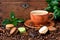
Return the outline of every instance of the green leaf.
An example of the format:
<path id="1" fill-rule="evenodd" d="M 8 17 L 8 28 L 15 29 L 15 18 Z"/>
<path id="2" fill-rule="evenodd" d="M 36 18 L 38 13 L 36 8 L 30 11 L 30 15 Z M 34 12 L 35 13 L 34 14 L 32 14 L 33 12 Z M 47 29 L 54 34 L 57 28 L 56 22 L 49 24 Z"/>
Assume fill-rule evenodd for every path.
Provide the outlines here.
<path id="1" fill-rule="evenodd" d="M 24 22 L 24 19 L 18 19 L 16 18 L 13 22 L 12 20 L 12 24 L 15 26 L 19 25 L 17 24 L 20 23 Z"/>
<path id="2" fill-rule="evenodd" d="M 10 16 L 10 17 L 11 20 L 15 19 L 15 15 L 13 11 L 11 11 Z"/>
<path id="3" fill-rule="evenodd" d="M 11 20 L 12 22 L 17 21 L 17 18 L 15 18 Z"/>
<path id="4" fill-rule="evenodd" d="M 55 19 L 60 19 L 60 9 L 56 9 L 54 12 L 54 15 Z"/>
<path id="5" fill-rule="evenodd" d="M 54 14 L 54 19 L 60 19 L 60 11 L 59 2 L 60 0 L 46 0 L 48 4 L 48 7 L 46 9 L 47 11 L 55 13 Z"/>
<path id="6" fill-rule="evenodd" d="M 2 25 L 10 24 L 10 20 L 9 19 L 5 19 L 4 21 L 3 19 Z"/>
<path id="7" fill-rule="evenodd" d="M 19 23 L 24 22 L 24 19 L 21 19 L 15 18 L 15 15 L 13 11 L 11 11 L 10 15 L 10 19 L 5 19 L 2 23 L 2 25 L 10 24 L 14 24 L 12 25 L 17 26 L 18 24 Z"/>
<path id="8" fill-rule="evenodd" d="M 46 11 L 53 12 L 54 10 L 52 7 L 48 6 L 49 7 L 45 8 Z"/>
<path id="9" fill-rule="evenodd" d="M 50 5 L 51 4 L 53 6 L 58 6 L 59 4 L 59 2 L 57 1 L 51 1 Z"/>
<path id="10" fill-rule="evenodd" d="M 60 0 L 57 1 L 60 2 Z"/>
<path id="11" fill-rule="evenodd" d="M 55 10 L 59 8 L 56 6 L 53 7 L 54 11 Z"/>
<path id="12" fill-rule="evenodd" d="M 17 22 L 19 23 L 24 22 L 24 19 L 18 19 Z"/>
<path id="13" fill-rule="evenodd" d="M 13 25 L 16 26 L 18 25 L 17 21 L 12 22 Z"/>
<path id="14" fill-rule="evenodd" d="M 50 3 L 52 1 L 50 0 L 46 0 L 47 3 Z"/>

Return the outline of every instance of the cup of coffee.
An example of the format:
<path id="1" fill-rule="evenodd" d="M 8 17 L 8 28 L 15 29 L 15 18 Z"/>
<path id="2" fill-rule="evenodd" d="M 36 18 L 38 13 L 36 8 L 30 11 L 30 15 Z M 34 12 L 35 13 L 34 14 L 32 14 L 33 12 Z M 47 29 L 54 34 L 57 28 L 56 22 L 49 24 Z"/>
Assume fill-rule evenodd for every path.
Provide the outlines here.
<path id="1" fill-rule="evenodd" d="M 31 20 L 35 25 L 46 24 L 47 22 L 52 20 L 53 19 L 53 15 L 50 19 L 49 17 L 54 14 L 50 13 L 46 12 L 48 11 L 42 10 L 34 10 L 30 12 L 30 16 Z"/>

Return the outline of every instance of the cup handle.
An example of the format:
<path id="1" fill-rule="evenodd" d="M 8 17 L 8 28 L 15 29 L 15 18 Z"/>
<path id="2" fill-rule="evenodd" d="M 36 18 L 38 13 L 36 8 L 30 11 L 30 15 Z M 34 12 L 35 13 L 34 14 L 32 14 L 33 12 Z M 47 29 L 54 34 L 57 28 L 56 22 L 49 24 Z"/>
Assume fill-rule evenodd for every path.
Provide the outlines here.
<path id="1" fill-rule="evenodd" d="M 53 16 L 47 21 L 52 21 L 54 17 L 53 13 L 49 13 L 49 17 L 51 15 Z"/>

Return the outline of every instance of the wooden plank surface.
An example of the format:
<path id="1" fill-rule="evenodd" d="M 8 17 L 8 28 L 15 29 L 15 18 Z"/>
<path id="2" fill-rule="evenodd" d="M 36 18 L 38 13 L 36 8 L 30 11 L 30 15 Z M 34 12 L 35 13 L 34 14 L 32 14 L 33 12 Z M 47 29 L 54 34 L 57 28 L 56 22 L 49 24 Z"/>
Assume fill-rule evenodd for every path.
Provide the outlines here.
<path id="1" fill-rule="evenodd" d="M 0 0 L 2 2 L 28 2 L 26 1 L 31 2 L 43 2 L 44 1 L 45 3 L 45 0 Z"/>
<path id="2" fill-rule="evenodd" d="M 14 11 L 16 15 L 16 17 L 24 18 L 25 20 L 30 18 L 29 15 L 32 10 L 37 10 L 37 9 L 40 10 L 40 9 L 43 9 L 47 7 L 47 3 L 46 2 L 42 0 L 44 2 L 18 2 L 16 1 L 15 2 L 11 0 L 11 1 L 8 1 L 8 0 L 5 1 L 5 0 L 4 1 L 2 0 L 2 2 L 0 2 L 0 17 L 2 17 L 2 18 L 8 18 L 11 11 Z M 27 4 L 29 6 L 26 8 L 23 7 L 24 4 Z M 38 1 L 38 0 L 37 0 Z M 41 1 L 41 0 L 40 0 Z M 11 2 L 12 1 L 12 2 Z"/>

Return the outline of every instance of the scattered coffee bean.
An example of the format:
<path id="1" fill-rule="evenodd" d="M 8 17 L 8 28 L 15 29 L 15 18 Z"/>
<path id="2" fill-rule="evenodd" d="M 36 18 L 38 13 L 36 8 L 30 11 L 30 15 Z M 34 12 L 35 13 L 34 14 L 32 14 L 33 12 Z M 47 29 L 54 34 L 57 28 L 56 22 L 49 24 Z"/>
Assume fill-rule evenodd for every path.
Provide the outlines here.
<path id="1" fill-rule="evenodd" d="M 0 29 L 0 33 L 4 33 L 5 32 L 1 27 Z"/>
<path id="2" fill-rule="evenodd" d="M 30 40 L 34 40 L 31 38 L 27 39 Z"/>
<path id="3" fill-rule="evenodd" d="M 38 34 L 38 33 L 34 31 L 35 32 L 29 32 L 29 36 L 31 36 L 33 38 L 37 36 Z"/>
<path id="4" fill-rule="evenodd" d="M 34 29 L 28 28 L 28 29 L 26 27 L 27 31 L 26 31 L 28 33 L 28 35 L 24 33 L 24 35 L 21 35 L 20 33 L 16 34 L 16 35 L 14 35 L 15 32 L 13 33 L 14 34 L 9 36 L 10 30 L 6 30 L 6 32 L 5 33 L 3 33 L 2 32 L 0 33 L 0 40 L 60 40 L 60 26 L 58 28 L 55 33 L 55 31 L 49 31 L 49 33 L 48 32 L 45 35 L 42 34 L 42 35 L 40 33 L 38 33 L 38 30 L 36 31 Z M 36 35 L 37 34 L 37 36 L 33 37 L 30 35 L 30 31 L 33 35 Z M 60 24 L 59 24 L 56 26 L 57 27 L 57 26 L 60 25 Z M 2 28 L 4 30 L 4 28 Z M 37 33 L 35 34 L 35 33 Z M 14 36 L 13 35 L 14 35 Z"/>

